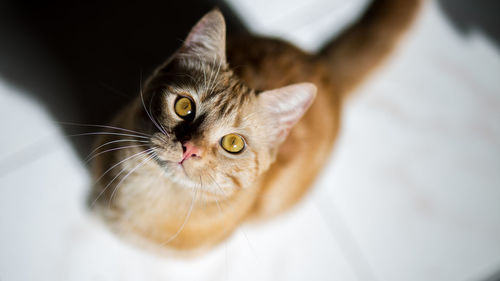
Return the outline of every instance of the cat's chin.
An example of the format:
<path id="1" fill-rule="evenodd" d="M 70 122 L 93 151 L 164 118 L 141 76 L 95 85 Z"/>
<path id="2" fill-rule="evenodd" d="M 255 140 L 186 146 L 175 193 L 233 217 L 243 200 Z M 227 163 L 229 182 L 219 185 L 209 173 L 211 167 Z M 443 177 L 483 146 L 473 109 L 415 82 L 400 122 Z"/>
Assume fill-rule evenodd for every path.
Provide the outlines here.
<path id="1" fill-rule="evenodd" d="M 160 169 L 162 169 L 164 173 L 164 177 L 177 186 L 182 188 L 191 189 L 198 189 L 208 193 L 213 193 L 215 196 L 221 193 L 218 186 L 212 186 L 207 179 L 205 182 L 201 176 L 195 176 L 199 174 L 192 170 L 194 168 L 187 165 L 172 161 L 162 161 L 159 163 Z"/>
<path id="2" fill-rule="evenodd" d="M 192 179 L 186 171 L 185 167 L 183 165 L 173 161 L 162 161 L 158 163 L 160 168 L 164 172 L 164 176 L 172 182 L 181 186 L 186 186 L 187 188 L 191 188 L 200 184 L 199 182 Z"/>

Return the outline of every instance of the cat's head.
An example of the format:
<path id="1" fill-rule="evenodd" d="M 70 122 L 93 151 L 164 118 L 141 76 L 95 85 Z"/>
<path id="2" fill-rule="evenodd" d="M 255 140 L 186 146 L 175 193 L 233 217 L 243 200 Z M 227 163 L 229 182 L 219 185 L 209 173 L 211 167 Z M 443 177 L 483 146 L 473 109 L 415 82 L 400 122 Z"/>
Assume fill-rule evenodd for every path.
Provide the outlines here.
<path id="1" fill-rule="evenodd" d="M 200 187 L 206 191 L 215 193 L 247 187 L 255 181 L 258 176 L 268 169 L 275 157 L 280 145 L 286 138 L 290 130 L 299 120 L 311 104 L 316 94 L 316 87 L 309 83 L 294 84 L 281 88 L 257 92 L 249 87 L 233 73 L 226 60 L 225 24 L 223 16 L 218 10 L 214 10 L 203 17 L 192 30 L 179 50 L 162 66 L 152 76 L 144 89 L 141 113 L 136 128 L 144 131 L 146 126 L 155 135 L 152 139 L 157 155 L 157 163 L 170 179 L 180 185 L 191 188 Z"/>

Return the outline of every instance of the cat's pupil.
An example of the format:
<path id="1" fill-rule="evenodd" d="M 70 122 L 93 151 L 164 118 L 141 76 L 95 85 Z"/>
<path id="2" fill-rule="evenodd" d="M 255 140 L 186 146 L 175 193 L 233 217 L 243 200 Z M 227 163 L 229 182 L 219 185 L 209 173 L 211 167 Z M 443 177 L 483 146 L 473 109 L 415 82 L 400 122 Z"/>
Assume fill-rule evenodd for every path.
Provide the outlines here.
<path id="1" fill-rule="evenodd" d="M 174 108 L 177 115 L 185 119 L 192 115 L 194 105 L 189 98 L 184 97 L 180 97 L 175 103 L 175 104 Z"/>
<path id="2" fill-rule="evenodd" d="M 221 139 L 221 146 L 227 151 L 231 153 L 237 153 L 241 151 L 242 151 L 245 146 L 245 144 L 241 136 L 234 134 L 228 134 Z"/>

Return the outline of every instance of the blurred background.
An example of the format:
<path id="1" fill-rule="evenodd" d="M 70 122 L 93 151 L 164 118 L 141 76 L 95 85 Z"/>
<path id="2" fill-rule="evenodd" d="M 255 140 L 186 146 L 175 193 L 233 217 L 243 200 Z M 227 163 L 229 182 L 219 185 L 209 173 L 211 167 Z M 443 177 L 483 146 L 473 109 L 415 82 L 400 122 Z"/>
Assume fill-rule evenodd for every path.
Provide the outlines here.
<path id="1" fill-rule="evenodd" d="M 244 226 L 227 241 L 206 255 L 190 259 L 157 257 L 127 245 L 108 232 L 106 228 L 87 214 L 84 202 L 91 183 L 83 159 L 90 151 L 92 137 L 66 137 L 72 134 L 89 132 L 89 128 L 59 125 L 63 122 L 105 124 L 113 114 L 138 93 L 141 84 L 154 68 L 173 53 L 198 19 L 215 6 L 221 8 L 227 20 L 229 33 L 251 32 L 283 38 L 312 53 L 351 23 L 371 0 L 281 0 L 129 1 L 43 2 L 4 0 L 0 2 L 0 194 L 0 280 L 402 280 L 500 280 L 500 37 L 499 1 L 491 0 L 472 1 L 460 0 L 429 1 L 403 43 L 380 70 L 363 84 L 346 104 L 341 134 L 331 159 L 310 195 L 296 208 L 284 216 L 262 224 Z"/>

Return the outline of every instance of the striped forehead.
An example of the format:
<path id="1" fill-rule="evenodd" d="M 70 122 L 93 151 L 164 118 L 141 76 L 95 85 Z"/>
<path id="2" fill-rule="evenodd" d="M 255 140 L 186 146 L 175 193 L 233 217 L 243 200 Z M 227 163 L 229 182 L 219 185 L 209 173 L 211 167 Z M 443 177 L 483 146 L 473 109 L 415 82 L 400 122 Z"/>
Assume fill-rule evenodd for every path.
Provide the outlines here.
<path id="1" fill-rule="evenodd" d="M 172 87 L 166 91 L 170 94 L 179 94 L 186 93 L 192 96 L 196 105 L 197 115 L 206 113 L 205 118 L 209 120 L 214 119 L 226 118 L 235 113 L 249 100 L 253 93 L 228 67 L 227 64 L 216 61 L 207 61 L 185 57 L 173 61 L 168 68 L 168 80 L 164 81 Z"/>
<path id="2" fill-rule="evenodd" d="M 216 89 L 212 91 L 207 91 L 203 93 L 200 98 L 200 102 L 203 107 L 208 111 L 212 112 L 218 118 L 225 118 L 238 111 L 238 109 L 242 107 L 249 98 L 250 91 L 241 83 L 237 82 L 229 82 L 224 86 Z"/>
<path id="3" fill-rule="evenodd" d="M 195 95 L 195 99 L 199 104 L 201 110 L 211 115 L 213 112 L 217 113 L 217 118 L 221 118 L 226 117 L 243 105 L 249 98 L 252 93 L 252 91 L 247 87 L 230 71 L 208 67 L 205 71 L 198 69 L 190 72 L 191 80 L 189 87 L 193 91 L 190 95 Z"/>
<path id="4" fill-rule="evenodd" d="M 190 69 L 183 75 L 178 75 L 176 80 L 171 82 L 167 89 L 166 94 L 170 96 L 168 99 L 172 99 L 177 95 L 190 95 L 194 101 L 196 114 L 194 119 L 190 121 L 183 121 L 174 125 L 173 130 L 178 140 L 186 140 L 195 137 L 201 136 L 205 130 L 220 122 L 233 125 L 233 126 L 240 122 L 234 121 L 239 119 L 240 108 L 249 100 L 253 92 L 240 81 L 231 71 L 221 70 L 217 73 L 217 69 L 202 69 L 199 67 Z"/>

